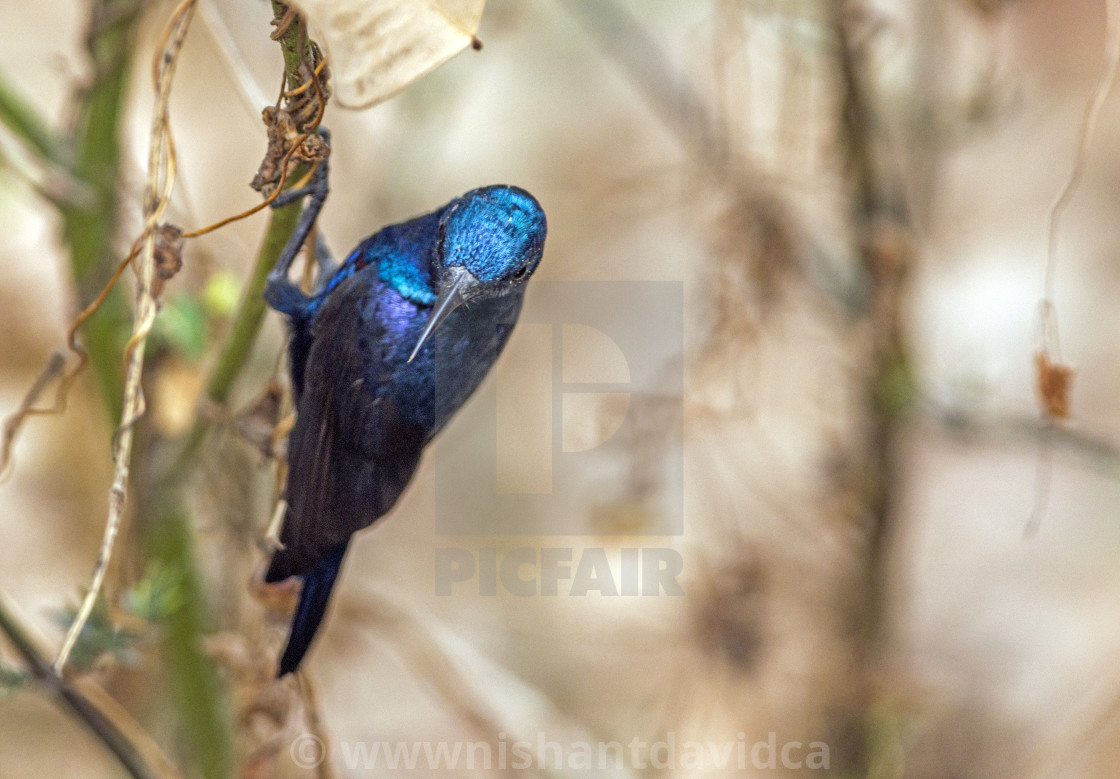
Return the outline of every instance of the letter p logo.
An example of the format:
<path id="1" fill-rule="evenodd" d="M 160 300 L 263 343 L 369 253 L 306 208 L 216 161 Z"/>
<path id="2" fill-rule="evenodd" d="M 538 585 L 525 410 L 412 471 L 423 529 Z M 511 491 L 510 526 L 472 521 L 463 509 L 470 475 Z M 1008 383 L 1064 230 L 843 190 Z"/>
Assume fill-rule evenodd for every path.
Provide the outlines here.
<path id="1" fill-rule="evenodd" d="M 629 477 L 637 431 L 655 428 L 672 451 L 641 452 L 658 458 L 657 526 L 637 530 L 650 535 L 675 535 L 683 532 L 681 431 L 682 427 L 683 284 L 679 282 L 556 282 L 540 280 L 531 284 L 529 300 L 494 372 L 445 433 L 435 451 L 436 532 L 447 535 L 588 535 L 602 531 L 586 522 L 596 508 L 622 496 Z"/>
<path id="2" fill-rule="evenodd" d="M 629 409 L 630 369 L 624 353 L 608 335 L 588 325 L 573 323 L 558 325 L 535 323 L 523 325 L 496 370 L 496 489 L 499 494 L 551 494 L 554 488 L 554 454 L 585 452 L 597 448 L 611 439 L 624 424 Z"/>

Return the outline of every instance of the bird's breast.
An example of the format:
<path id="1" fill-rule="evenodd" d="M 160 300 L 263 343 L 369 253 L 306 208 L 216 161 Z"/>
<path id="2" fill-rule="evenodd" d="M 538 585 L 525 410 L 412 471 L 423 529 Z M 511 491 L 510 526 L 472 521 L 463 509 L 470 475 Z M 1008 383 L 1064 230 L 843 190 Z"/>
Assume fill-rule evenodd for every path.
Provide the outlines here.
<path id="1" fill-rule="evenodd" d="M 361 390 L 393 403 L 399 411 L 400 421 L 412 428 L 422 429 L 430 441 L 470 396 L 486 376 L 504 346 L 520 311 L 521 297 L 519 293 L 468 303 L 453 311 L 413 361 L 407 361 L 431 313 L 431 307 L 408 299 L 378 276 L 373 266 L 360 270 L 332 291 L 319 309 L 311 326 L 312 339 L 333 338 L 347 339 L 350 357 L 360 363 Z M 350 299 L 360 290 L 357 302 L 342 316 L 323 316 L 333 306 Z M 334 330 L 329 333 L 321 322 L 330 321 Z"/>

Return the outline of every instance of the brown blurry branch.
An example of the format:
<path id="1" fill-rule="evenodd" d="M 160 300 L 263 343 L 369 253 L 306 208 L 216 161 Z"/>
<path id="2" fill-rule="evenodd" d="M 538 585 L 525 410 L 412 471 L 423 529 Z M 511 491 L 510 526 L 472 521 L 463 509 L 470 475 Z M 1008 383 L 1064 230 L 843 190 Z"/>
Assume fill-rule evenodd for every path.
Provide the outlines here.
<path id="1" fill-rule="evenodd" d="M 878 762 L 872 729 L 873 680 L 881 644 L 888 550 L 902 476 L 898 448 L 899 431 L 910 406 L 912 388 L 905 342 L 904 309 L 907 273 L 915 254 L 911 219 L 901 171 L 890 165 L 868 66 L 849 21 L 862 10 L 850 1 L 821 4 L 826 17 L 823 52 L 834 64 L 839 113 L 834 119 L 836 143 L 845 164 L 848 227 L 862 288 L 859 295 L 821 276 L 820 269 L 809 269 L 808 276 L 829 297 L 841 301 L 852 315 L 853 347 L 859 350 L 854 432 L 837 459 L 840 466 L 833 492 L 859 539 L 854 566 L 858 577 L 840 594 L 844 647 L 852 659 L 851 695 L 845 697 L 835 722 L 838 748 L 834 767 L 847 775 L 864 775 Z M 788 240 L 792 232 L 785 223 L 783 197 L 747 159 L 732 156 L 730 141 L 691 83 L 680 75 L 640 25 L 616 2 L 566 0 L 564 4 L 612 59 L 618 63 L 705 170 L 735 195 L 735 209 L 755 219 L 773 264 L 803 260 L 813 252 L 795 251 Z M 742 317 L 746 298 L 741 294 L 727 300 L 729 316 Z M 712 296 L 718 313 L 721 290 Z"/>
<path id="2" fill-rule="evenodd" d="M 860 378 L 861 408 L 856 411 L 861 422 L 838 488 L 853 501 L 862 542 L 862 573 L 850 598 L 850 624 L 856 674 L 854 696 L 842 728 L 858 740 L 846 769 L 862 774 L 877 762 L 872 716 L 874 693 L 872 688 L 883 632 L 888 544 L 896 517 L 898 496 L 903 480 L 898 442 L 900 428 L 908 405 L 907 388 L 909 376 L 902 311 L 907 273 L 914 256 L 913 236 L 900 173 L 890 165 L 875 107 L 874 91 L 863 52 L 856 43 L 849 24 L 858 11 L 858 3 L 846 2 L 831 5 L 840 96 L 838 134 L 850 185 L 849 220 L 857 258 L 869 292 L 858 324 L 867 331 L 869 341 Z"/>
<path id="3" fill-rule="evenodd" d="M 862 317 L 870 330 L 870 350 L 864 388 L 864 400 L 867 423 L 865 447 L 861 464 L 866 470 L 863 495 L 868 513 L 867 528 L 870 597 L 867 629 L 874 633 L 879 617 L 884 539 L 893 514 L 893 494 L 898 484 L 897 458 L 894 446 L 900 411 L 885 394 L 896 370 L 906 370 L 902 316 L 905 276 L 912 261 L 913 247 L 906 204 L 898 193 L 903 191 L 896 172 L 881 164 L 885 155 L 878 154 L 882 141 L 875 129 L 873 99 L 860 52 L 855 48 L 845 21 L 845 10 L 838 4 L 835 19 L 838 66 L 842 95 L 840 133 L 852 187 L 850 217 L 858 260 L 870 291 Z"/>
<path id="4" fill-rule="evenodd" d="M 47 364 L 26 393 L 19 407 L 4 420 L 0 433 L 0 485 L 11 472 L 12 458 L 12 448 L 22 426 L 29 416 L 42 413 L 50 413 L 50 411 L 36 407 L 38 401 L 50 383 L 62 373 L 65 361 L 64 355 L 56 351 L 48 360 Z"/>

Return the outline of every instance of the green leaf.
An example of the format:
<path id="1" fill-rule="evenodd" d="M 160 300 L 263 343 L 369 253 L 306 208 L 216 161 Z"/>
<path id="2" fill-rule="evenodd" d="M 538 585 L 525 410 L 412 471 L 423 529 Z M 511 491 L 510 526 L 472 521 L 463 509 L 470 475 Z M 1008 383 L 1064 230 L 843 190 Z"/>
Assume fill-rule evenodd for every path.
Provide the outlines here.
<path id="1" fill-rule="evenodd" d="M 106 601 L 100 596 L 71 654 L 68 663 L 71 668 L 81 671 L 91 669 L 101 656 L 108 654 L 123 664 L 132 664 L 136 659 L 136 645 L 140 637 L 139 633 L 119 625 L 112 620 Z M 73 605 L 55 613 L 54 617 L 61 628 L 68 629 L 72 623 L 77 613 L 77 606 Z"/>
<path id="2" fill-rule="evenodd" d="M 208 325 L 206 312 L 202 303 L 196 298 L 189 296 L 178 296 L 165 303 L 153 326 L 152 337 L 156 344 L 168 347 L 196 361 L 204 356 L 208 333 Z"/>
<path id="3" fill-rule="evenodd" d="M 157 560 L 150 563 L 143 578 L 134 585 L 125 595 L 124 604 L 126 610 L 136 616 L 151 622 L 161 622 L 168 619 L 184 606 L 188 595 L 185 585 L 185 574 L 181 567 L 163 563 Z"/>
<path id="4" fill-rule="evenodd" d="M 905 351 L 900 344 L 895 343 L 892 347 L 876 388 L 876 401 L 880 410 L 892 418 L 907 414 L 915 405 L 919 396 L 919 384 L 912 365 Z"/>
<path id="5" fill-rule="evenodd" d="M 21 690 L 28 680 L 27 674 L 17 669 L 0 665 L 0 700 L 5 697 L 14 695 Z"/>
<path id="6" fill-rule="evenodd" d="M 203 306 L 210 317 L 217 318 L 228 318 L 232 316 L 236 309 L 241 293 L 241 285 L 237 275 L 229 271 L 221 271 L 212 275 L 207 282 L 201 296 Z"/>

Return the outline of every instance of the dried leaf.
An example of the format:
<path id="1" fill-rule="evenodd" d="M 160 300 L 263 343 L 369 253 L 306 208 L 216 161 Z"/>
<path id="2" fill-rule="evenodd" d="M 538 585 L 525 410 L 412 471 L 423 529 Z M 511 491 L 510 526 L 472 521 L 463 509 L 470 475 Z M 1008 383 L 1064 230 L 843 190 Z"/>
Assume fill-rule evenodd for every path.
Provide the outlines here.
<path id="1" fill-rule="evenodd" d="M 286 456 L 286 431 L 277 430 L 282 420 L 283 392 L 280 386 L 274 382 L 270 382 L 259 396 L 251 401 L 248 406 L 236 415 L 231 426 L 234 433 L 250 444 L 260 452 L 264 460 Z"/>
<path id="2" fill-rule="evenodd" d="M 155 277 L 152 283 L 152 295 L 156 298 L 161 298 L 165 282 L 174 277 L 182 268 L 182 254 L 184 242 L 181 228 L 175 225 L 166 223 L 156 226 L 155 241 L 153 255 L 155 266 Z"/>
<path id="3" fill-rule="evenodd" d="M 1074 369 L 1066 364 L 1053 362 L 1046 352 L 1038 352 L 1035 356 L 1037 389 L 1043 413 L 1051 418 L 1064 419 L 1069 418 L 1070 408 L 1070 399 Z"/>
<path id="4" fill-rule="evenodd" d="M 306 134 L 302 132 L 288 111 L 269 106 L 262 111 L 262 121 L 266 125 L 269 142 L 264 158 L 250 186 L 267 197 L 272 195 L 284 176 L 290 175 L 301 165 L 311 165 L 326 159 L 329 154 L 329 147 L 319 134 Z M 291 153 L 292 146 L 298 142 L 299 146 Z M 285 159 L 287 172 L 282 172 Z"/>
<path id="5" fill-rule="evenodd" d="M 469 45 L 478 48 L 477 31 L 486 0 L 298 0 L 297 4 L 308 17 L 328 52 L 338 103 L 349 108 L 367 108 L 390 97 L 451 58 Z"/>

